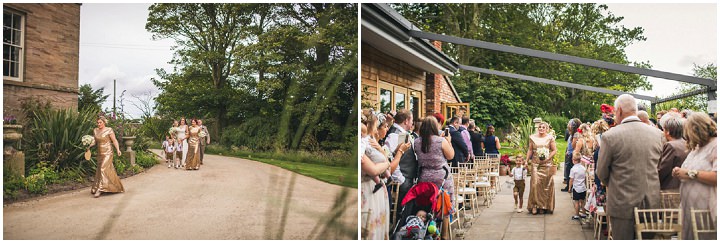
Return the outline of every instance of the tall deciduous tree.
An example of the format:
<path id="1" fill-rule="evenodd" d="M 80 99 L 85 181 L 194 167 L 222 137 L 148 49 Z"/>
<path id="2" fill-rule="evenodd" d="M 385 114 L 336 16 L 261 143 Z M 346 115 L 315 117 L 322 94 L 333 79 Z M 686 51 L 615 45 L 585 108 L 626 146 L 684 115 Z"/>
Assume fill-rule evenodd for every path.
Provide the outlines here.
<path id="1" fill-rule="evenodd" d="M 237 24 L 235 31 L 240 34 L 240 38 L 227 55 L 227 81 L 221 90 L 206 84 L 214 82 L 213 70 L 201 60 L 207 59 L 204 49 L 193 46 L 193 40 L 180 35 L 173 70 L 157 70 L 161 79 L 153 81 L 163 91 L 158 97 L 158 113 L 173 116 L 203 116 L 211 114 L 232 129 L 220 130 L 228 134 L 226 142 L 242 147 L 252 144 L 254 148 L 283 150 L 288 149 L 339 149 L 352 151 L 356 131 L 356 111 L 354 107 L 357 90 L 357 4 L 308 3 L 304 4 L 232 4 L 243 16 L 238 18 L 247 21 Z M 185 17 L 168 18 L 168 9 L 188 11 L 200 8 L 201 4 L 160 4 L 152 6 L 148 23 L 173 24 L 163 29 L 169 32 L 189 23 L 182 23 Z M 203 23 L 193 24 L 192 29 L 204 29 Z"/>
<path id="2" fill-rule="evenodd" d="M 198 84 L 200 86 L 210 87 L 208 95 L 216 94 L 222 97 L 214 105 L 214 114 L 217 119 L 219 128 L 226 127 L 226 118 L 228 105 L 227 100 L 229 93 L 224 91 L 232 88 L 230 79 L 231 71 L 237 63 L 235 56 L 237 48 L 241 46 L 241 41 L 246 33 L 242 27 L 251 21 L 249 11 L 252 11 L 251 6 L 243 4 L 223 4 L 203 3 L 201 4 L 154 4 L 149 8 L 150 12 L 147 20 L 146 29 L 153 34 L 154 39 L 170 38 L 175 40 L 178 45 L 176 49 L 176 57 L 173 63 L 191 66 L 196 66 L 209 74 L 209 81 Z"/>

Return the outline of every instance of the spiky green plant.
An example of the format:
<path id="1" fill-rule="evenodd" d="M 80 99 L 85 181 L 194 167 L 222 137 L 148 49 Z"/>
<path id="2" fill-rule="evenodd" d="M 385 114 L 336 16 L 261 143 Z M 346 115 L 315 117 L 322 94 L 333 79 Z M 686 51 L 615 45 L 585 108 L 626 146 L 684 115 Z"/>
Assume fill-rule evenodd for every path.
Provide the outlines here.
<path id="1" fill-rule="evenodd" d="M 58 171 L 65 169 L 77 169 L 86 175 L 93 172 L 96 166 L 95 161 L 88 161 L 83 158 L 85 150 L 81 145 L 81 137 L 84 135 L 91 135 L 96 122 L 96 114 L 91 111 L 87 111 L 79 112 L 72 109 L 40 109 L 33 112 L 29 118 L 28 125 L 24 137 L 24 142 L 27 156 L 26 163 L 26 173 L 35 168 L 35 165 L 42 161 L 46 161 Z"/>

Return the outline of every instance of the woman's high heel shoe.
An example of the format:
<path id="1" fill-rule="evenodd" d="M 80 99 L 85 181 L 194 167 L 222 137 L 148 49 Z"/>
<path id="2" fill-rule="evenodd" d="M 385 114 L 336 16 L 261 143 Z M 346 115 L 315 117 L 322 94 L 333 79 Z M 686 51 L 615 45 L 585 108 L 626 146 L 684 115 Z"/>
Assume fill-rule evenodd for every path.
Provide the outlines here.
<path id="1" fill-rule="evenodd" d="M 94 197 L 97 198 L 101 195 L 101 191 L 97 190 L 99 191 L 97 191 L 94 193 Z"/>
<path id="2" fill-rule="evenodd" d="M 537 214 L 537 209 L 535 208 L 532 209 L 532 214 L 535 215 Z"/>

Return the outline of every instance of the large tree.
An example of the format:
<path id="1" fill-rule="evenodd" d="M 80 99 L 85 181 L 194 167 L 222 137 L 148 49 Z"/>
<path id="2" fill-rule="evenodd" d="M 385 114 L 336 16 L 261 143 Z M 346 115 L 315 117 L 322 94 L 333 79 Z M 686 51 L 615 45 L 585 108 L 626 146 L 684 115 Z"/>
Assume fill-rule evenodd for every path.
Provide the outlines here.
<path id="1" fill-rule="evenodd" d="M 222 122 L 222 127 L 233 127 L 222 133 L 230 133 L 233 145 L 244 146 L 252 144 L 265 149 L 269 147 L 277 149 L 337 149 L 350 150 L 356 129 L 356 117 L 353 106 L 357 92 L 357 4 L 336 4 L 314 3 L 310 4 L 214 4 L 216 9 L 238 9 L 242 21 L 232 27 L 239 35 L 238 41 L 227 51 L 226 58 L 218 62 L 226 64 L 223 88 L 215 88 L 213 71 L 203 60 L 208 59 L 205 49 L 195 47 L 188 37 L 180 36 L 174 62 L 175 70 L 157 70 L 161 80 L 153 81 L 162 91 L 157 100 L 159 113 L 174 116 L 184 115 L 203 116 L 212 113 L 218 122 Z M 173 33 L 179 32 L 181 26 L 193 23 L 193 19 L 182 23 L 180 17 L 173 21 L 157 20 L 167 18 L 166 9 L 188 11 L 201 8 L 201 4 L 160 4 L 152 6 L 148 23 L 162 24 L 164 30 Z M 203 23 L 195 23 L 191 29 L 205 29 Z M 248 142 L 248 138 L 259 141 Z"/>
<path id="2" fill-rule="evenodd" d="M 208 91 L 206 95 L 220 96 L 216 103 L 207 108 L 212 108 L 212 114 L 217 118 L 219 129 L 225 128 L 228 103 L 228 99 L 233 93 L 224 91 L 232 88 L 230 76 L 234 66 L 238 64 L 235 55 L 237 48 L 241 46 L 241 41 L 246 33 L 242 26 L 249 24 L 252 9 L 250 5 L 242 4 L 223 4 L 204 3 L 200 4 L 154 4 L 150 6 L 146 29 L 153 34 L 153 39 L 172 38 L 177 43 L 174 63 L 180 65 L 184 68 L 192 67 L 198 69 L 190 71 L 206 72 L 206 76 L 197 76 L 198 80 L 209 76 L 209 82 L 202 82 L 196 86 L 184 87 L 189 89 L 202 88 Z"/>

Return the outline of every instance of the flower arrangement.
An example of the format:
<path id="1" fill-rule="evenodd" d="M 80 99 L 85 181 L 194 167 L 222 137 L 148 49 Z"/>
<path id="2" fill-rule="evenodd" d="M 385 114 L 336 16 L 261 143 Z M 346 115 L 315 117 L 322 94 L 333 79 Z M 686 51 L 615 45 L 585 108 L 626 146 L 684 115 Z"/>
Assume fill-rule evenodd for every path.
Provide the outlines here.
<path id="1" fill-rule="evenodd" d="M 198 135 L 200 138 L 203 138 L 207 136 L 207 135 L 204 131 L 200 131 Z"/>
<path id="2" fill-rule="evenodd" d="M 538 148 L 536 151 L 536 153 L 538 156 L 540 160 L 544 160 L 548 157 L 550 152 L 548 148 L 542 147 L 543 148 Z"/>
<path id="3" fill-rule="evenodd" d="M 18 122 L 17 121 L 15 116 L 8 116 L 4 117 L 4 124 L 9 125 L 14 125 Z"/>
<path id="4" fill-rule="evenodd" d="M 81 137 L 81 142 L 84 147 L 86 147 L 86 151 L 84 155 L 84 156 L 86 160 L 90 160 L 91 156 L 91 153 L 89 148 L 93 142 L 94 141 L 94 137 L 90 135 L 85 135 Z"/>
<path id="5" fill-rule="evenodd" d="M 510 157 L 507 155 L 502 155 L 500 159 L 501 164 L 506 165 L 504 166 L 508 166 L 510 163 Z"/>
<path id="6" fill-rule="evenodd" d="M 176 132 L 176 128 L 175 127 L 171 127 L 168 131 L 168 133 L 172 136 L 174 136 Z"/>
<path id="7" fill-rule="evenodd" d="M 90 135 L 83 135 L 81 139 L 82 145 L 85 147 L 90 147 L 94 139 L 94 137 Z"/>

